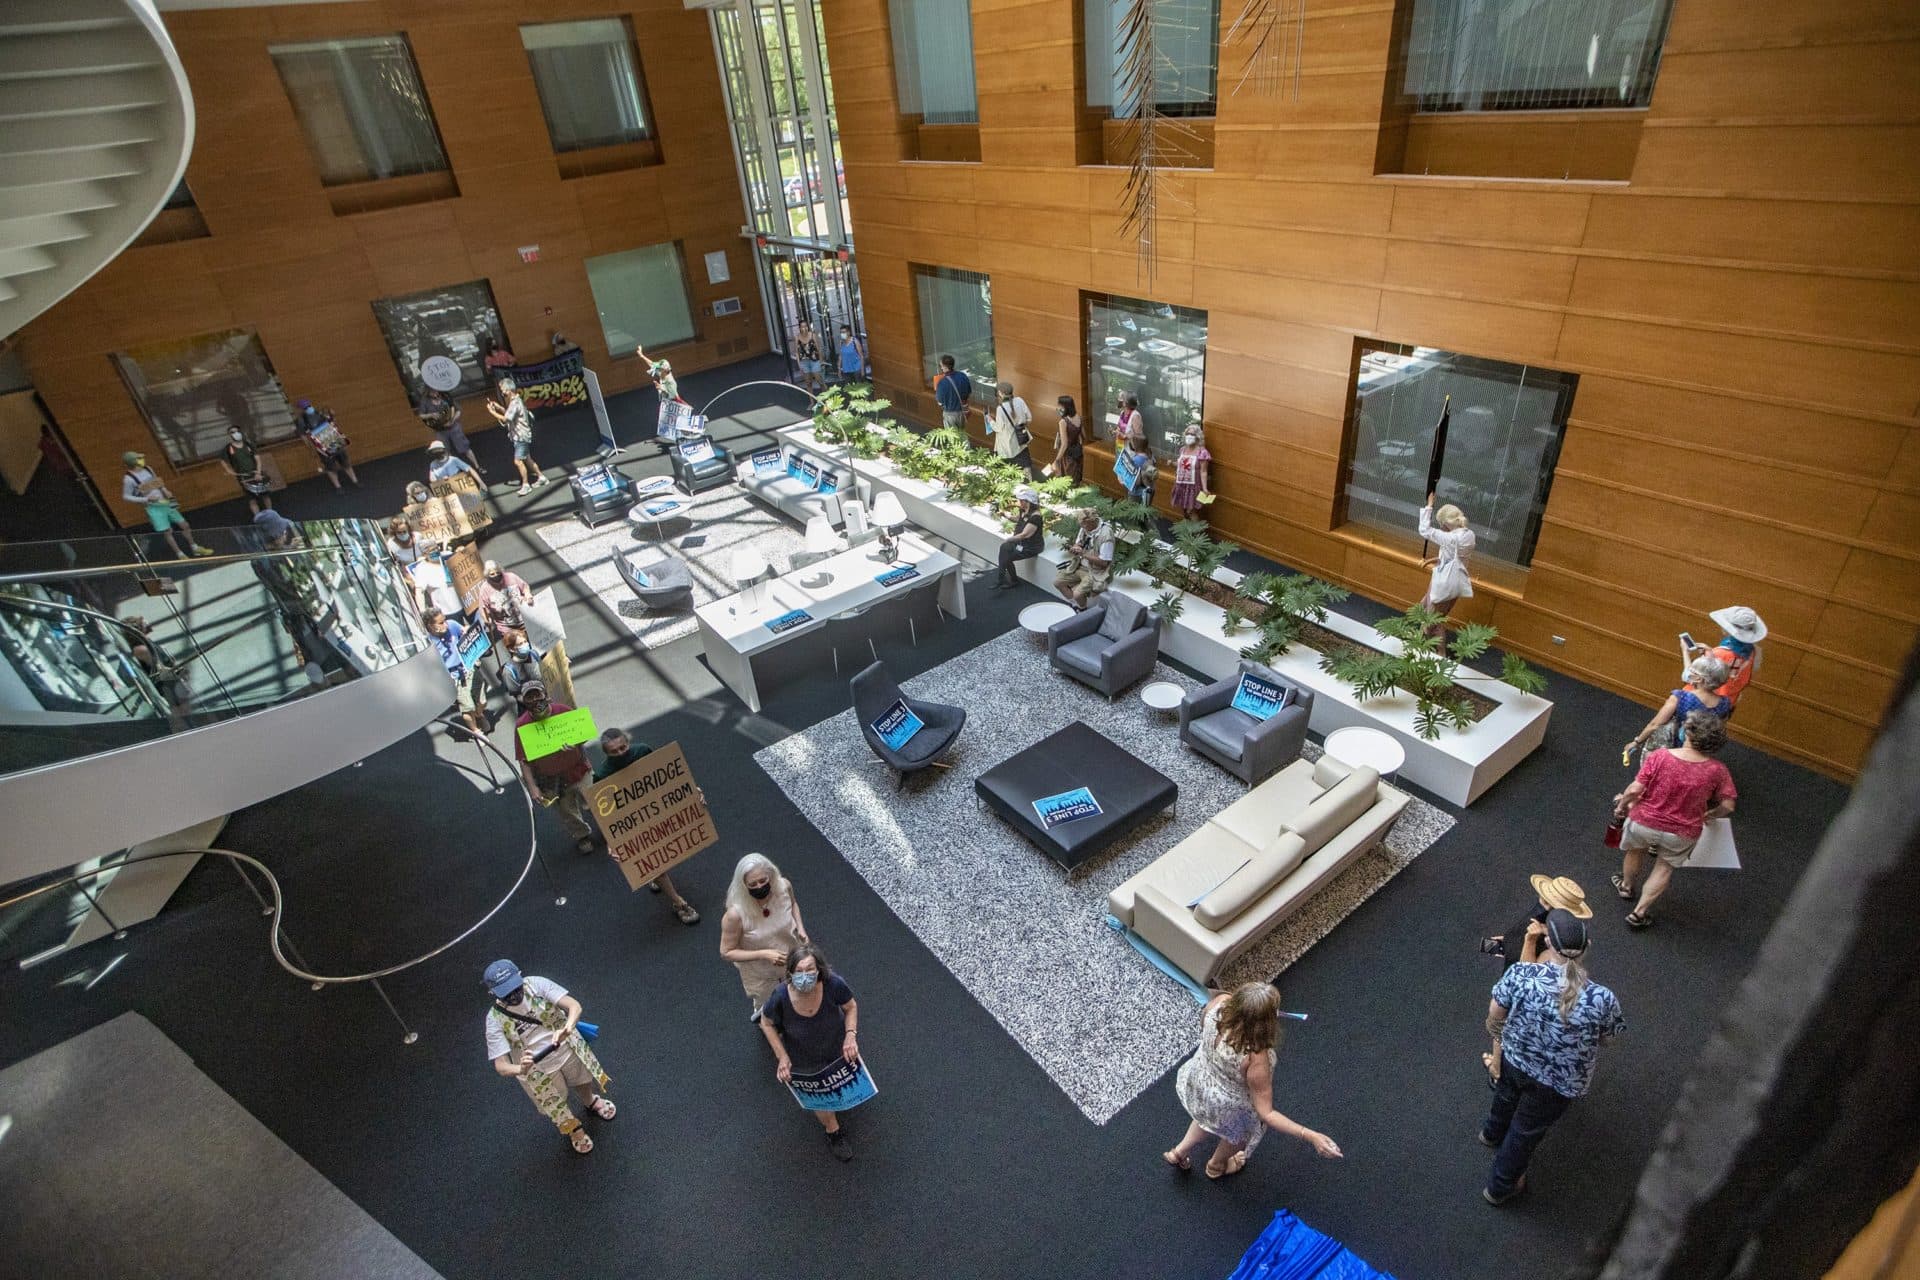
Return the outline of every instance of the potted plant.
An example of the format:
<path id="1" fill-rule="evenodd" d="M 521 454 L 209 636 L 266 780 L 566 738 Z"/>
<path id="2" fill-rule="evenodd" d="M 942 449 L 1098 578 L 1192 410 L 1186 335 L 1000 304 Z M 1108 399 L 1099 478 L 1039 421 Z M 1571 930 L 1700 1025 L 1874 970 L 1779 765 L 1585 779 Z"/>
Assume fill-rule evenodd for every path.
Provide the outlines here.
<path id="1" fill-rule="evenodd" d="M 1477 623 L 1462 624 L 1449 639 L 1428 632 L 1444 621 L 1437 613 L 1415 606 L 1376 625 L 1379 632 L 1401 642 L 1401 652 L 1393 654 L 1353 646 L 1321 655 L 1320 668 L 1351 686 L 1357 700 L 1364 702 L 1399 690 L 1416 698 L 1415 728 L 1423 739 L 1434 740 L 1445 726 L 1462 730 L 1480 718 L 1473 695 L 1459 687 L 1459 681 L 1489 678 L 1473 672 L 1461 673 L 1460 664 L 1484 654 L 1498 634 L 1494 627 Z M 1525 693 L 1538 694 L 1546 687 L 1545 678 L 1515 653 L 1506 652 L 1499 680 Z"/>

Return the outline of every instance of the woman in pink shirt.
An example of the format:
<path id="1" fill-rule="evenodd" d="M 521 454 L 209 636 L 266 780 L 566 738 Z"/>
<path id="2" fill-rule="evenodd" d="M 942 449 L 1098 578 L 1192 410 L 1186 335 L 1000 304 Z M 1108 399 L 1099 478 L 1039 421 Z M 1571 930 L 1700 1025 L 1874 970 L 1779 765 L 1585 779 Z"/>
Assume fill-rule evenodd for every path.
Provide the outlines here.
<path id="1" fill-rule="evenodd" d="M 1682 746 L 1648 752 L 1633 783 L 1614 800 L 1615 816 L 1625 817 L 1621 842 L 1623 864 L 1621 873 L 1612 877 L 1612 885 L 1623 900 L 1639 899 L 1625 921 L 1636 930 L 1650 926 L 1649 908 L 1664 892 L 1676 867 L 1686 864 L 1707 820 L 1732 814 L 1738 792 L 1725 765 L 1713 758 L 1727 741 L 1724 719 L 1713 711 L 1695 710 L 1686 716 Z M 1655 859 L 1642 884 L 1640 880 L 1650 853 Z"/>

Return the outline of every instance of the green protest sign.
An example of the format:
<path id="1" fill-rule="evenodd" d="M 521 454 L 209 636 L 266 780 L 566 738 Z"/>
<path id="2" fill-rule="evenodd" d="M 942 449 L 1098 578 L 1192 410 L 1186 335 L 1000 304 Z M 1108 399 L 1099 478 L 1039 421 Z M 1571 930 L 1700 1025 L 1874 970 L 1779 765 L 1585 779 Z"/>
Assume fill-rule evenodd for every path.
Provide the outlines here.
<path id="1" fill-rule="evenodd" d="M 525 756 L 529 761 L 550 755 L 567 747 L 593 741 L 599 734 L 588 708 L 580 708 L 518 726 L 517 733 Z"/>

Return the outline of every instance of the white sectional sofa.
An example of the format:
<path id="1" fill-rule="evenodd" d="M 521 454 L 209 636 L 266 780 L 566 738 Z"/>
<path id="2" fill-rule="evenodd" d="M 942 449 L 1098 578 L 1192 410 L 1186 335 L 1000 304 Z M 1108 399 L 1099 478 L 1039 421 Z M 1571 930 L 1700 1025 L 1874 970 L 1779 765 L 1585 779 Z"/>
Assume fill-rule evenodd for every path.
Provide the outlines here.
<path id="1" fill-rule="evenodd" d="M 825 515 L 835 527 L 844 523 L 843 500 L 852 497 L 853 472 L 842 462 L 790 440 L 749 453 L 736 467 L 735 478 L 750 494 L 801 523 L 816 515 Z"/>

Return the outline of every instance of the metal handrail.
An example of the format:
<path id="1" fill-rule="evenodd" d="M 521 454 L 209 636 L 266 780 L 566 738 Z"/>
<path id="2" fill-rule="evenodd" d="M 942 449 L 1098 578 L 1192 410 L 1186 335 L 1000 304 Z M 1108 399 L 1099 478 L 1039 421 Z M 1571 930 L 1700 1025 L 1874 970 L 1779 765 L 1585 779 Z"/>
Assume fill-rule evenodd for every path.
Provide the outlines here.
<path id="1" fill-rule="evenodd" d="M 0 585 L 55 580 L 69 580 L 113 573 L 150 573 L 158 569 L 174 565 L 191 566 L 197 568 L 312 555 L 331 548 L 304 547 L 271 549 L 182 560 L 140 561 L 131 563 L 89 567 L 74 567 L 25 573 L 0 573 Z"/>

